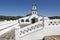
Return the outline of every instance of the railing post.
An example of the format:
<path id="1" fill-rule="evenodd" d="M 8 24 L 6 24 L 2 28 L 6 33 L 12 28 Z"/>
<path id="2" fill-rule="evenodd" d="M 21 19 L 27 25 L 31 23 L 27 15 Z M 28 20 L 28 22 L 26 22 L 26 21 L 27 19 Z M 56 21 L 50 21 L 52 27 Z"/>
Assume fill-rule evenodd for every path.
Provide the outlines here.
<path id="1" fill-rule="evenodd" d="M 20 40 L 19 36 L 20 34 L 20 30 L 19 32 L 20 28 L 21 27 L 17 26 L 15 28 L 15 40 Z"/>
<path id="2" fill-rule="evenodd" d="M 43 28 L 44 26 L 44 15 L 43 17 Z"/>

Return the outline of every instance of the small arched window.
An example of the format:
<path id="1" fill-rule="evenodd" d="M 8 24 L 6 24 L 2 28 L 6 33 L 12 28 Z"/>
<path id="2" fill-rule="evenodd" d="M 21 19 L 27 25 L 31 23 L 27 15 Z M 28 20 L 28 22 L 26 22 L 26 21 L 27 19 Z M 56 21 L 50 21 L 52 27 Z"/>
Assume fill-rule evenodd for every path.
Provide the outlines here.
<path id="1" fill-rule="evenodd" d="M 35 10 L 35 7 L 34 8 Z"/>
<path id="2" fill-rule="evenodd" d="M 51 22 L 50 22 L 51 24 L 53 23 Z"/>
<path id="3" fill-rule="evenodd" d="M 33 13 L 34 15 L 34 12 Z"/>
<path id="4" fill-rule="evenodd" d="M 23 18 L 21 21 L 22 22 L 24 22 Z"/>
<path id="5" fill-rule="evenodd" d="M 54 25 L 53 23 L 52 25 Z"/>
<path id="6" fill-rule="evenodd" d="M 58 25 L 57 23 L 56 25 Z"/>
<path id="7" fill-rule="evenodd" d="M 40 19 L 40 21 L 43 21 L 43 19 Z"/>
<path id="8" fill-rule="evenodd" d="M 35 13 L 36 15 L 36 12 Z"/>
<path id="9" fill-rule="evenodd" d="M 57 22 L 60 23 L 60 21 Z"/>
<path id="10" fill-rule="evenodd" d="M 26 19 L 26 22 L 29 22 L 29 19 Z"/>
<path id="11" fill-rule="evenodd" d="M 54 23 L 56 23 L 55 21 Z"/>

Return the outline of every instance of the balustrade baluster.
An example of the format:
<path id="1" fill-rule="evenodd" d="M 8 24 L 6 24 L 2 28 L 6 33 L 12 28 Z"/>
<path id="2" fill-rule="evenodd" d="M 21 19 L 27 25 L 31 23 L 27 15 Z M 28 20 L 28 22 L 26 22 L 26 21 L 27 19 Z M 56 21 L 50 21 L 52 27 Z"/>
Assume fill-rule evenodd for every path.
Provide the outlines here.
<path id="1" fill-rule="evenodd" d="M 28 32 L 28 30 L 23 30 L 26 32 Z"/>

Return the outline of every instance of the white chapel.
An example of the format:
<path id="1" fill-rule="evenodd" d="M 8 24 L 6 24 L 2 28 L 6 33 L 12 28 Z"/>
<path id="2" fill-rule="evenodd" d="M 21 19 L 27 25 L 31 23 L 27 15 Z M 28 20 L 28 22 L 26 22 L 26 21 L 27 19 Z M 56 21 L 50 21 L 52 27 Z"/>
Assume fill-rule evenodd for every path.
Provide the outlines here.
<path id="1" fill-rule="evenodd" d="M 33 5 L 32 4 L 32 9 L 31 13 L 21 18 L 20 18 L 17 20 L 11 21 L 13 20 L 10 21 L 0 22 L 0 36 L 1 36 L 3 35 L 6 37 L 2 37 L 1 40 L 41 40 L 46 36 L 56 35 L 60 35 L 60 19 L 49 19 L 49 17 L 43 16 L 39 15 L 41 16 L 38 15 L 37 9 L 35 1 Z M 9 33 L 8 34 L 8 32 L 9 32 Z M 5 34 L 6 35 L 4 35 L 4 34 Z"/>
<path id="2" fill-rule="evenodd" d="M 35 2 L 32 6 L 32 10 L 31 13 L 22 18 L 19 19 L 20 26 L 23 27 L 27 26 L 28 25 L 33 24 L 37 22 L 42 21 L 43 22 L 45 20 L 49 20 L 49 18 L 44 16 L 39 16 L 37 10 L 36 4 Z"/>

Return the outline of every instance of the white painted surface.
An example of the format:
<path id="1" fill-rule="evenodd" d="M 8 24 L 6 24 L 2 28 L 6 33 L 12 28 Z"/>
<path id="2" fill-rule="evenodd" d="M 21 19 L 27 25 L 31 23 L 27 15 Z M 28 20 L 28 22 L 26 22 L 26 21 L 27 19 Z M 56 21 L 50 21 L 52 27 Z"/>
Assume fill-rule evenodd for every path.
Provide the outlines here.
<path id="1" fill-rule="evenodd" d="M 42 39 L 44 36 L 47 36 L 47 35 L 60 35 L 60 20 L 57 20 L 58 19 L 50 20 L 48 17 L 39 16 L 37 15 L 37 11 L 32 11 L 32 15 L 22 18 L 19 19 L 20 24 L 31 24 L 32 20 L 31 20 L 32 18 L 37 18 L 39 23 L 36 23 L 31 25 L 29 25 L 21 29 L 20 29 L 19 23 L 18 23 L 18 20 L 14 20 L 14 21 L 5 21 L 5 22 L 0 22 L 0 30 L 2 29 L 7 28 L 7 29 L 0 31 L 0 35 L 3 35 L 5 33 L 15 28 L 15 40 L 39 40 L 39 39 Z M 23 37 L 20 35 L 20 31 L 22 30 L 23 32 L 26 29 L 30 27 L 31 28 L 33 26 L 35 27 L 35 25 L 40 24 L 41 22 L 44 22 L 44 26 L 42 26 L 44 28 L 39 30 L 38 28 L 37 30 L 29 31 L 29 32 L 27 32 L 28 35 L 25 34 L 23 34 Z M 36 9 L 36 6 L 33 7 L 33 10 L 38 10 Z M 14 24 L 17 23 L 17 24 L 11 27 L 9 27 L 10 26 Z M 29 19 L 29 22 L 26 22 L 26 19 Z M 22 19 L 24 20 L 24 22 L 21 22 Z M 53 25 L 50 22 L 52 22 L 54 25 Z M 55 24 L 54 22 L 56 22 Z M 7 28 L 8 26 L 9 28 Z M 35 7 L 35 9 L 34 8 Z M 35 13 L 36 12 L 36 14 Z M 45 18 L 43 19 L 43 18 Z M 45 20 L 43 21 L 43 20 Z M 42 21 L 40 22 L 40 21 Z M 49 24 L 51 24 L 49 25 Z M 34 31 L 36 31 L 34 32 Z M 34 13 L 33 12 L 34 12 Z M 42 19 L 42 20 L 41 19 Z M 58 25 L 57 25 L 58 24 Z M 38 30 L 38 31 L 37 30 Z M 24 36 L 25 35 L 25 36 Z"/>
<path id="2" fill-rule="evenodd" d="M 6 25 L 4 25 L 4 24 L 0 26 L 0 35 L 1 35 L 5 33 L 14 28 L 15 28 L 15 24 L 17 27 L 18 22 L 17 24 L 17 21 L 11 21 L 13 22 L 9 21 L 11 22 L 5 22 Z"/>
<path id="3" fill-rule="evenodd" d="M 16 25 L 15 28 L 15 40 L 20 40 L 20 36 L 19 38 L 20 35 L 20 33 L 19 29 L 20 31 L 20 26 Z M 18 27 L 17 28 L 17 26 L 18 26 Z"/>
<path id="4" fill-rule="evenodd" d="M 45 27 L 41 30 L 35 32 L 25 36 L 20 39 L 22 40 L 36 40 L 41 39 L 45 36 L 52 35 L 60 35 L 60 27 L 56 27 L 58 26 L 54 27 Z"/>
<path id="5" fill-rule="evenodd" d="M 16 23 L 18 23 L 18 21 L 16 20 L 14 21 L 7 21 L 0 23 L 0 29 L 6 28 L 7 27 Z"/>

